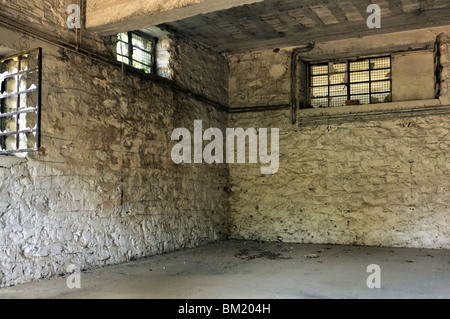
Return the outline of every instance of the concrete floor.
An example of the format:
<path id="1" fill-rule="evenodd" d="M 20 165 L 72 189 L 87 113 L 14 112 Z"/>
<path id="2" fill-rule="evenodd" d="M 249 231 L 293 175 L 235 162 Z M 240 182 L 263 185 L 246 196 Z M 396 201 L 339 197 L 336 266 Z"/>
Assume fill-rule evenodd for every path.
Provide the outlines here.
<path id="1" fill-rule="evenodd" d="M 202 246 L 197 248 L 154 256 L 141 260 L 80 273 L 81 288 L 69 289 L 66 284 L 68 278 L 62 277 L 23 284 L 11 287 L 0 289 L 0 299 L 33 298 L 56 299 L 104 299 L 108 298 L 171 299 L 296 299 L 314 298 L 337 299 L 347 298 L 382 299 L 386 298 L 429 299 L 450 298 L 450 251 L 443 250 L 414 249 L 278 243 L 266 243 L 232 240 Z M 379 264 L 381 272 L 381 288 L 368 289 L 366 282 L 371 273 L 367 272 L 367 265 Z"/>

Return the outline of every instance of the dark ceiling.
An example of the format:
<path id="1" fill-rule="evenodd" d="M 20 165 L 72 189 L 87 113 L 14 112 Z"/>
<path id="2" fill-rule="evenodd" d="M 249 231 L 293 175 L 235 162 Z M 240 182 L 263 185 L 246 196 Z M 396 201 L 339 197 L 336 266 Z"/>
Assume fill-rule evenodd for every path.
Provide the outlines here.
<path id="1" fill-rule="evenodd" d="M 362 0 L 353 1 L 347 0 L 303 0 L 266 0 L 258 3 L 236 7 L 226 10 L 199 15 L 181 20 L 164 24 L 160 26 L 181 36 L 195 40 L 205 46 L 222 53 L 235 53 L 280 47 L 299 46 L 304 45 L 312 41 L 324 41 L 338 39 L 352 38 L 375 34 L 429 27 L 450 25 L 450 0 L 376 0 L 372 1 Z M 377 3 L 381 9 L 381 29 L 369 29 L 366 22 L 371 12 L 367 13 L 367 6 L 372 3 Z"/>

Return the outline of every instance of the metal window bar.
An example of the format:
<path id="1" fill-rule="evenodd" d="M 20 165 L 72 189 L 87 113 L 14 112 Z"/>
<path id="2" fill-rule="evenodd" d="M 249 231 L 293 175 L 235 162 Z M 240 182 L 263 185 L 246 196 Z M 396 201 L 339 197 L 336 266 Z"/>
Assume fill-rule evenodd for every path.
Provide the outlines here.
<path id="1" fill-rule="evenodd" d="M 391 56 L 380 56 L 353 60 L 337 61 L 332 65 L 340 65 L 337 73 L 333 66 L 330 71 L 329 62 L 322 63 L 310 64 L 309 71 L 309 99 L 311 107 L 327 107 L 345 105 L 346 101 L 357 100 L 354 98 L 360 98 L 359 104 L 365 104 L 385 102 L 390 102 L 392 93 Z M 339 85 L 347 88 L 345 94 L 339 94 L 338 89 Z M 342 74 L 345 80 L 340 81 L 336 79 Z M 326 86 L 328 92 L 324 95 Z M 322 92 L 322 94 L 317 95 L 317 92 Z M 333 76 L 333 83 L 330 82 Z"/>
<path id="2" fill-rule="evenodd" d="M 11 57 L 0 59 L 0 154 L 10 154 L 36 151 L 40 149 L 41 142 L 41 103 L 42 63 L 42 49 L 38 48 Z M 12 92 L 8 92 L 12 88 L 7 86 L 7 81 L 15 80 Z M 30 106 L 28 100 L 34 101 L 31 97 L 32 93 L 36 95 L 34 105 Z M 32 83 L 27 83 L 30 75 L 35 75 L 34 80 L 31 76 Z M 14 128 L 12 129 L 10 124 L 14 121 Z M 25 89 L 22 88 L 23 84 L 21 81 L 25 82 Z M 8 123 L 8 119 L 14 120 Z M 33 127 L 28 127 L 31 123 Z M 11 106 L 15 104 L 15 108 Z"/>

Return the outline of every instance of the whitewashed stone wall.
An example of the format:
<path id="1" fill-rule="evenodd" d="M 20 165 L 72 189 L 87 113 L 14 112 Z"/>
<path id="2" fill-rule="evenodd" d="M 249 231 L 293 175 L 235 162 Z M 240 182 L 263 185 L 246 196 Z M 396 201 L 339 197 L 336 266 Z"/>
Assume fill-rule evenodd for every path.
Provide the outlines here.
<path id="1" fill-rule="evenodd" d="M 441 88 L 440 99 L 443 104 L 450 105 L 450 34 L 442 34 L 440 38 L 440 63 L 442 67 L 441 76 Z"/>
<path id="2" fill-rule="evenodd" d="M 175 70 L 173 78 L 176 82 L 189 89 L 193 92 L 215 101 L 225 106 L 228 106 L 228 90 L 229 70 L 227 60 L 221 55 L 203 47 L 186 39 L 182 39 L 175 37 L 170 51 L 172 56 L 171 63 L 172 69 Z"/>
<path id="3" fill-rule="evenodd" d="M 172 162 L 170 152 L 175 142 L 170 139 L 173 128 L 184 127 L 193 130 L 194 120 L 203 120 L 205 126 L 226 128 L 227 114 L 166 84 L 131 72 L 122 72 L 120 67 L 99 62 L 32 37 L 28 37 L 27 44 L 31 48 L 41 46 L 43 50 L 42 150 L 23 159 L 10 156 L 0 156 L 0 288 L 40 278 L 46 278 L 65 273 L 68 265 L 73 264 L 80 269 L 88 269 L 178 249 L 186 248 L 226 238 L 228 233 L 227 217 L 228 211 L 228 169 L 225 164 L 212 166 L 205 164 L 177 165 Z M 2 6 L 12 16 L 29 19 L 29 25 L 50 33 L 54 28 L 56 36 L 69 41 L 72 35 L 63 31 L 66 1 L 2 1 Z M 197 53 L 198 60 L 190 60 L 204 65 L 191 75 L 197 86 L 216 86 L 209 78 L 219 66 L 203 64 L 209 57 Z M 15 45 L 24 34 L 0 27 L 0 46 L 19 50 Z M 91 46 L 86 38 L 82 48 L 101 52 L 102 42 L 96 42 Z M 227 74 L 219 73 L 214 76 L 220 85 Z M 189 66 L 185 64 L 180 72 L 188 72 Z M 103 47 L 103 53 L 108 54 L 108 48 Z M 179 44 L 187 48 L 190 43 Z"/>
<path id="4" fill-rule="evenodd" d="M 267 106 L 272 105 L 288 104 L 290 100 L 290 57 L 291 53 L 290 50 L 281 50 L 276 52 L 270 51 L 263 51 L 230 56 L 228 59 L 230 66 L 229 95 L 229 102 L 231 107 Z"/>
<path id="5" fill-rule="evenodd" d="M 450 248 L 449 212 L 450 170 L 448 150 L 450 146 L 450 115 L 396 120 L 326 125 L 299 128 L 289 123 L 289 111 L 272 111 L 268 112 L 232 114 L 229 125 L 239 127 L 280 127 L 280 169 L 275 175 L 260 175 L 259 165 L 241 164 L 230 165 L 230 222 L 232 238 L 273 241 L 416 247 Z"/>
<path id="6" fill-rule="evenodd" d="M 357 121 L 316 125 L 305 125 L 291 124 L 291 112 L 288 108 L 261 112 L 231 113 L 229 119 L 229 127 L 256 128 L 280 128 L 280 158 L 279 171 L 273 175 L 261 175 L 259 170 L 260 164 L 230 164 L 230 228 L 232 238 L 272 241 L 438 248 L 450 248 L 450 152 L 450 113 L 406 118 L 388 118 L 383 120 Z M 273 101 L 288 102 L 286 89 L 282 89 L 284 83 L 290 81 L 288 73 L 276 82 L 270 71 L 273 65 L 287 67 L 290 63 L 288 53 L 267 51 L 255 54 L 252 59 L 249 53 L 230 57 L 230 97 L 231 107 L 243 107 L 261 104 L 260 93 L 265 86 L 272 97 L 266 101 L 268 106 Z M 433 101 L 432 105 L 449 106 L 449 74 L 448 37 L 444 37 L 441 45 L 442 87 L 440 99 Z M 406 101 L 391 104 L 393 109 L 407 107 Z M 363 49 L 348 40 L 348 47 L 359 50 Z M 250 73 L 258 81 L 245 84 Z M 327 44 L 318 44 L 315 52 L 326 49 Z M 330 44 L 328 53 L 339 48 Z M 304 111 L 298 109 L 298 116 L 304 116 Z M 314 110 L 316 115 L 320 115 L 320 110 Z"/>

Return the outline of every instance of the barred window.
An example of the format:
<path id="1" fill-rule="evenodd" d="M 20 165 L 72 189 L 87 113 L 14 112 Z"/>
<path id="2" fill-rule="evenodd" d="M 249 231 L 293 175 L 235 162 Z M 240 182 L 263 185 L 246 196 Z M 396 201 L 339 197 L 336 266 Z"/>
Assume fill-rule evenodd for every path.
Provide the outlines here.
<path id="1" fill-rule="evenodd" d="M 389 55 L 384 57 L 378 57 L 313 64 L 309 66 L 309 94 L 310 106 L 315 108 L 324 107 L 332 107 L 353 104 L 368 104 L 392 102 L 392 92 L 391 59 Z"/>
<path id="2" fill-rule="evenodd" d="M 156 40 L 135 32 L 127 32 L 117 34 L 117 60 L 126 64 L 130 65 L 147 73 L 154 73 L 155 53 Z"/>
<path id="3" fill-rule="evenodd" d="M 41 49 L 40 48 L 11 57 L 0 59 L 0 154 L 24 153 L 38 150 L 40 146 L 40 128 L 41 106 L 41 72 L 42 66 Z"/>

